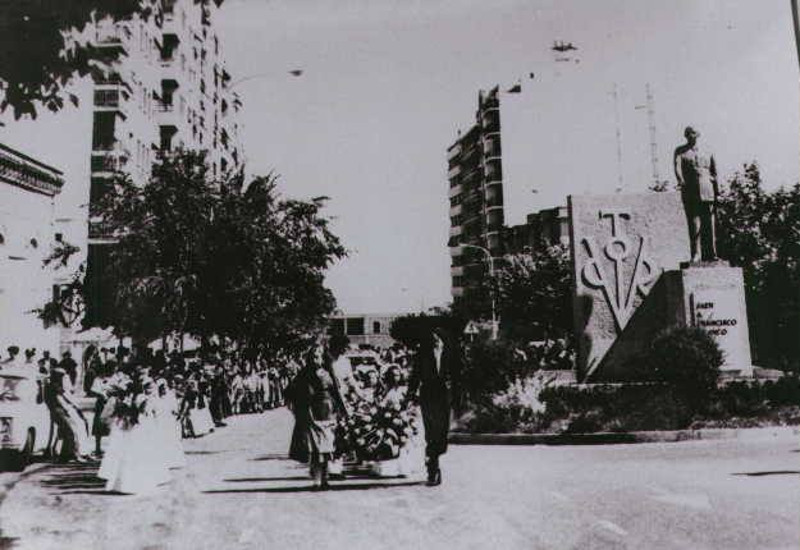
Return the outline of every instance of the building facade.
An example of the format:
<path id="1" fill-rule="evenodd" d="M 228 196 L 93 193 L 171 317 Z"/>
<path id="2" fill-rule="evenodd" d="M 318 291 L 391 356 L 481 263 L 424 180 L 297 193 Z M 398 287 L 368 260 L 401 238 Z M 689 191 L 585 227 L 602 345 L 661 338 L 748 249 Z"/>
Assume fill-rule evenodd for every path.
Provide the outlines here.
<path id="1" fill-rule="evenodd" d="M 504 224 L 504 213 L 500 107 L 498 89 L 480 93 L 475 123 L 448 148 L 447 155 L 448 163 L 450 235 L 449 243 L 451 262 L 451 292 L 455 300 L 465 297 L 485 273 L 489 262 L 488 256 L 499 259 L 503 253 L 501 235 Z"/>
<path id="2" fill-rule="evenodd" d="M 404 314 L 393 314 L 338 314 L 330 317 L 330 330 L 332 334 L 342 334 L 347 336 L 350 341 L 351 345 L 370 345 L 381 348 L 388 348 L 396 341 L 389 335 L 393 321 Z"/>
<path id="3" fill-rule="evenodd" d="M 545 247 L 558 245 L 569 246 L 570 241 L 569 230 L 569 217 L 567 207 L 556 207 L 554 208 L 544 209 L 528 215 L 525 223 L 508 227 L 503 231 L 503 249 L 505 254 L 518 254 L 536 250 Z"/>
<path id="4" fill-rule="evenodd" d="M 215 180 L 239 169 L 243 162 L 237 119 L 240 102 L 231 85 L 231 77 L 225 66 L 219 38 L 214 31 L 216 8 L 189 0 L 162 0 L 160 10 L 146 19 L 136 16 L 129 21 L 115 22 L 110 19 L 96 22 L 93 40 L 96 46 L 121 54 L 111 69 L 101 78 L 95 78 L 91 163 L 90 209 L 109 191 L 111 179 L 120 173 L 127 173 L 136 184 L 144 185 L 149 178 L 153 161 L 178 149 L 206 151 L 210 174 Z M 103 273 L 112 240 L 105 229 L 100 218 L 90 218 L 88 235 L 89 309 L 93 318 L 102 322 L 105 308 L 110 306 L 108 279 Z"/>
<path id="5" fill-rule="evenodd" d="M 44 261 L 52 252 L 59 237 L 55 224 L 55 197 L 61 192 L 64 182 L 61 172 L 9 147 L 0 144 L 0 347 L 4 356 L 7 346 L 16 345 L 22 350 L 29 348 L 50 351 L 54 357 L 59 352 L 60 327 L 46 327 L 35 312 L 47 303 L 57 289 L 56 271 L 44 265 Z"/>

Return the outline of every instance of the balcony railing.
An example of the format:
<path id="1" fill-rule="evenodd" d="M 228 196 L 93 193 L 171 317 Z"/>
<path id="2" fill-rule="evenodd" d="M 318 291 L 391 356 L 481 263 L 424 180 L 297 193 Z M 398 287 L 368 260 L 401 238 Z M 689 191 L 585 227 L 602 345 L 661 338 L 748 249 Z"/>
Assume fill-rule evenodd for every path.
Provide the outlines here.
<path id="1" fill-rule="evenodd" d="M 106 172 L 115 172 L 123 170 L 128 161 L 127 157 L 113 154 L 93 154 L 91 158 L 91 173 Z"/>

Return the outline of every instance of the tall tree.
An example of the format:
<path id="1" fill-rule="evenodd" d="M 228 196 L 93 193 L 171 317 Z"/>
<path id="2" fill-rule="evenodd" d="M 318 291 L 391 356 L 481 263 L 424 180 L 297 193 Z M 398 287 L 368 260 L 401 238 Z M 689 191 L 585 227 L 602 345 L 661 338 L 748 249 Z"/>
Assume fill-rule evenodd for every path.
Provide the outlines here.
<path id="1" fill-rule="evenodd" d="M 204 340 L 215 336 L 239 342 L 241 346 L 292 351 L 301 346 L 308 333 L 323 329 L 336 304 L 332 294 L 324 285 L 325 270 L 346 252 L 329 227 L 329 220 L 322 215 L 325 197 L 310 201 L 284 200 L 278 195 L 274 175 L 256 179 L 243 193 L 241 174 L 224 183 L 210 180 L 203 153 L 181 152 L 165 158 L 155 165 L 149 184 L 138 188 L 125 177 L 115 181 L 114 189 L 101 201 L 98 213 L 118 242 L 110 247 L 110 266 L 115 285 L 114 327 L 143 341 L 173 332 L 194 334 Z"/>
<path id="2" fill-rule="evenodd" d="M 505 256 L 501 269 L 496 271 L 497 300 L 501 323 L 501 328 L 505 336 L 520 341 L 558 339 L 567 337 L 572 330 L 570 261 L 567 246 L 558 245 L 533 250 L 529 253 Z"/>
<path id="3" fill-rule="evenodd" d="M 722 255 L 734 265 L 742 267 L 744 272 L 751 337 L 756 362 L 764 366 L 800 371 L 800 288 L 800 185 L 768 192 L 763 189 L 761 177 L 757 164 L 751 163 L 733 176 L 723 191 L 719 203 L 719 247 Z"/>

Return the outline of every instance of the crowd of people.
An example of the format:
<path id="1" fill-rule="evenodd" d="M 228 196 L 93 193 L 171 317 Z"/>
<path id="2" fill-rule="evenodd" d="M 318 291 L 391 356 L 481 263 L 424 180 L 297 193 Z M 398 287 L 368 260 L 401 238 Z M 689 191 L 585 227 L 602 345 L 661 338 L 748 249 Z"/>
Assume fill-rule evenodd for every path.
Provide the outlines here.
<path id="1" fill-rule="evenodd" d="M 102 460 L 98 475 L 106 481 L 106 490 L 126 493 L 144 493 L 169 480 L 171 468 L 180 468 L 185 462 L 181 439 L 200 437 L 226 425 L 225 421 L 230 415 L 258 413 L 287 404 L 296 418 L 289 456 L 309 465 L 315 488 L 326 489 L 330 473 L 340 473 L 343 460 L 386 460 L 398 458 L 418 441 L 420 416 L 424 426 L 429 485 L 441 483 L 438 458 L 446 449 L 449 420 L 449 372 L 446 350 L 443 354 L 442 339 L 434 333 L 413 354 L 398 344 L 388 349 L 334 349 L 324 337 L 300 357 L 280 360 L 241 352 L 214 349 L 195 356 L 145 348 L 133 353 L 125 347 L 87 349 L 82 357 L 83 370 L 66 350 L 59 361 L 45 351 L 25 350 L 21 360 L 18 346 L 9 346 L 7 358 L 0 360 L 0 373 L 17 372 L 38 382 L 37 402 L 46 405 L 52 419 L 48 455 L 59 462 Z M 86 398 L 94 399 L 91 416 L 85 405 Z"/>

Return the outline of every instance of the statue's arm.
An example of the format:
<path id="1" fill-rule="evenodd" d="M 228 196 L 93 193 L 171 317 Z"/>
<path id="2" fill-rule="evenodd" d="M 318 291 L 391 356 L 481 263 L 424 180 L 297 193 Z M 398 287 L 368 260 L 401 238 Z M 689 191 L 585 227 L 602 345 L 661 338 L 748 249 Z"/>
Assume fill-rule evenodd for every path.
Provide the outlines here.
<path id="1" fill-rule="evenodd" d="M 682 171 L 681 152 L 681 147 L 675 149 L 673 159 L 673 165 L 678 187 L 682 188 L 684 184 L 684 179 Z"/>
<path id="2" fill-rule="evenodd" d="M 716 166 L 713 154 L 710 158 L 709 172 L 711 180 L 713 185 L 715 198 L 719 192 L 718 187 L 718 183 Z"/>

